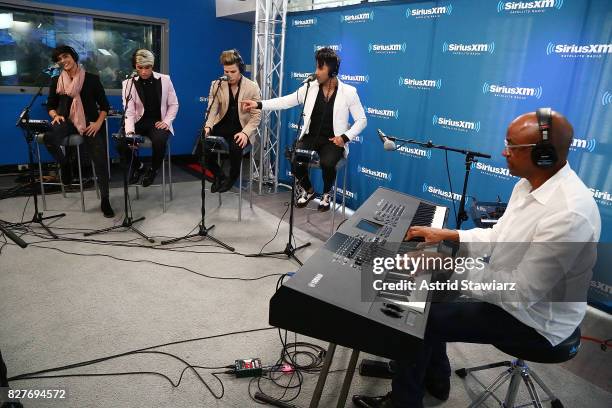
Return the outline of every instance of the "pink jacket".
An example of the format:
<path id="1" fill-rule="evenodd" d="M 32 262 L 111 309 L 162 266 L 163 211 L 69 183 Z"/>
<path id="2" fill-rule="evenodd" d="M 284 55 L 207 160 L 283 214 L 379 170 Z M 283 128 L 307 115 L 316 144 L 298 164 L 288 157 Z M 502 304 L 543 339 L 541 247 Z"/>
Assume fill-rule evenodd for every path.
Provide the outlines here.
<path id="1" fill-rule="evenodd" d="M 132 78 L 123 81 L 122 88 L 122 98 L 126 114 L 125 121 L 125 133 L 135 132 L 135 124 L 144 115 L 144 106 L 138 95 L 135 85 L 131 85 Z M 161 85 L 162 89 L 161 98 L 161 113 L 162 121 L 166 123 L 169 127 L 170 132 L 174 135 L 172 123 L 176 116 L 179 106 L 177 97 L 171 80 L 169 75 L 152 72 L 155 79 L 161 78 Z M 131 97 L 126 108 L 125 103 L 127 91 L 130 90 Z M 135 81 L 139 80 L 138 76 L 133 79 Z"/>

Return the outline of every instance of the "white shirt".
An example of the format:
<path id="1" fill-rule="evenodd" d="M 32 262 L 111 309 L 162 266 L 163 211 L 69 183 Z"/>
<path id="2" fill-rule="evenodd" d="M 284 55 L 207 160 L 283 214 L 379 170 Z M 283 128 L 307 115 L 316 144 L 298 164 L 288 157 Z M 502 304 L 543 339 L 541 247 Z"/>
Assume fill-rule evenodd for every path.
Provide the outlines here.
<path id="1" fill-rule="evenodd" d="M 462 250 L 467 250 L 470 256 L 490 255 L 489 263 L 481 270 L 472 269 L 462 276 L 454 275 L 459 279 L 467 279 L 473 282 L 515 282 L 515 290 L 487 291 L 478 289 L 461 291 L 470 297 L 498 305 L 523 323 L 535 329 L 553 345 L 558 344 L 570 336 L 582 320 L 586 311 L 586 296 L 596 258 L 596 244 L 599 240 L 601 224 L 599 211 L 590 191 L 567 164 L 535 191 L 527 179 L 521 179 L 515 186 L 504 214 L 493 228 L 458 231 Z M 567 301 L 562 301 L 564 293 L 572 297 Z"/>
<path id="2" fill-rule="evenodd" d="M 344 83 L 338 79 L 338 87 L 333 109 L 333 128 L 335 137 L 345 134 L 349 140 L 354 140 L 367 125 L 367 119 L 355 87 Z M 319 83 L 316 81 L 311 82 L 307 97 L 306 94 L 307 85 L 305 84 L 292 94 L 268 100 L 261 100 L 263 110 L 282 110 L 294 107 L 300 104 L 304 104 L 304 124 L 300 132 L 300 138 L 309 131 L 311 116 L 317 97 L 319 90 Z M 352 126 L 349 125 L 349 113 L 352 117 L 354 122 Z M 345 144 L 345 156 L 348 155 L 348 144 Z"/>

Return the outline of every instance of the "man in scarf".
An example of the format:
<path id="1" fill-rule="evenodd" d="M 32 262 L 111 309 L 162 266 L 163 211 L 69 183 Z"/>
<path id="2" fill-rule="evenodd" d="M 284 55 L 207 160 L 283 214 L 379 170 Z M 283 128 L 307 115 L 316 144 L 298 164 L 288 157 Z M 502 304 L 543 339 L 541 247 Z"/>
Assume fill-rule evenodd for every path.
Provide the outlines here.
<path id="1" fill-rule="evenodd" d="M 46 134 L 44 139 L 47 149 L 60 164 L 62 173 L 62 182 L 70 185 L 72 177 L 68 157 L 59 146 L 64 145 L 66 137 L 76 133 L 84 136 L 84 143 L 94 164 L 99 184 L 101 199 L 101 210 L 106 218 L 111 218 L 115 216 L 109 200 L 109 185 L 104 121 L 110 108 L 103 86 L 98 76 L 85 71 L 84 67 L 78 64 L 79 54 L 70 46 L 63 45 L 55 48 L 52 53 L 52 60 L 61 66 L 62 70 L 59 76 L 52 79 L 47 102 L 47 109 L 52 121 L 52 130 Z"/>

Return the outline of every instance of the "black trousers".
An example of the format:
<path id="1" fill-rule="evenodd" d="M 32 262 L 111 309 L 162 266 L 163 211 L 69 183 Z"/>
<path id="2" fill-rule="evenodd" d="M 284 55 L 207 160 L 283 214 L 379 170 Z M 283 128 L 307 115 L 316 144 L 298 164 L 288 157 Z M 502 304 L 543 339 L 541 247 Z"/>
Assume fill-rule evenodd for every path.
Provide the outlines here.
<path id="1" fill-rule="evenodd" d="M 440 302 L 431 304 L 426 331 L 423 351 L 417 354 L 413 360 L 407 361 L 395 361 L 395 376 L 392 381 L 392 398 L 394 405 L 398 408 L 422 408 L 423 390 L 425 377 L 435 380 L 449 378 L 451 374 L 451 369 L 446 350 L 446 342 L 459 342 L 483 344 L 512 345 L 520 344 L 525 347 L 552 348 L 551 343 L 534 329 L 522 323 L 500 307 L 488 303 L 472 301 L 465 302 Z"/>
<path id="2" fill-rule="evenodd" d="M 160 129 L 155 128 L 155 120 L 144 120 L 142 119 L 135 123 L 135 132 L 136 134 L 150 138 L 152 142 L 152 161 L 151 165 L 153 170 L 157 171 L 161 167 L 166 151 L 168 139 L 172 133 L 168 130 Z M 133 168 L 139 168 L 141 164 L 139 157 L 135 155 L 132 162 L 132 149 L 123 143 L 119 143 L 117 146 L 117 150 L 125 161 L 125 163 L 132 163 L 132 169 Z"/>
<path id="3" fill-rule="evenodd" d="M 229 179 L 233 182 L 237 180 L 240 175 L 240 167 L 243 157 L 243 149 L 238 145 L 234 139 L 234 135 L 229 136 L 227 135 L 222 135 L 229 145 L 229 150 L 228 159 L 230 164 L 229 175 Z M 205 154 L 205 166 L 217 177 L 224 177 L 223 171 L 217 161 L 217 154 L 206 151 Z"/>
<path id="4" fill-rule="evenodd" d="M 107 155 L 106 144 L 106 131 L 103 125 L 96 135 L 92 137 L 83 134 L 84 143 L 88 153 L 94 164 L 100 191 L 101 198 L 108 198 L 109 194 L 109 185 Z M 54 159 L 63 165 L 67 164 L 68 158 L 60 148 L 64 143 L 65 138 L 78 132 L 74 125 L 69 120 L 65 120 L 64 122 L 52 125 L 52 130 L 44 135 L 44 141 L 47 149 Z"/>
<path id="5" fill-rule="evenodd" d="M 344 148 L 338 146 L 329 140 L 324 138 L 317 138 L 306 135 L 295 144 L 297 149 L 315 150 L 319 155 L 324 185 L 323 193 L 327 193 L 331 191 L 333 185 L 336 177 L 336 165 L 344 155 Z M 292 170 L 298 184 L 306 190 L 310 190 L 312 185 L 309 179 L 308 166 L 303 164 L 294 163 Z"/>

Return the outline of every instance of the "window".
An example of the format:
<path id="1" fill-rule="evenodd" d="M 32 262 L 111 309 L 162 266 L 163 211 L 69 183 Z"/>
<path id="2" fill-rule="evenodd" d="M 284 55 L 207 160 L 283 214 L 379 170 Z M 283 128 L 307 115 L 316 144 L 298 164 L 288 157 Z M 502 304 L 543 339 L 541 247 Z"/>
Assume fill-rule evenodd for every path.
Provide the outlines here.
<path id="1" fill-rule="evenodd" d="M 164 36 L 167 24 L 166 20 L 146 21 L 154 19 L 132 16 L 122 16 L 114 13 L 102 14 L 96 11 L 94 15 L 83 10 L 56 7 L 52 10 L 46 6 L 25 8 L 17 5 L 2 3 L 0 7 L 0 92 L 14 92 L 16 87 L 28 89 L 33 92 L 38 87 L 49 82 L 49 78 L 41 72 L 52 63 L 50 57 L 53 48 L 64 44 L 73 47 L 79 55 L 79 61 L 88 71 L 99 75 L 105 88 L 119 90 L 123 79 L 132 72 L 131 56 L 137 48 L 149 48 L 156 56 L 155 70 L 163 72 L 167 71 L 167 51 L 165 47 L 167 40 Z"/>

